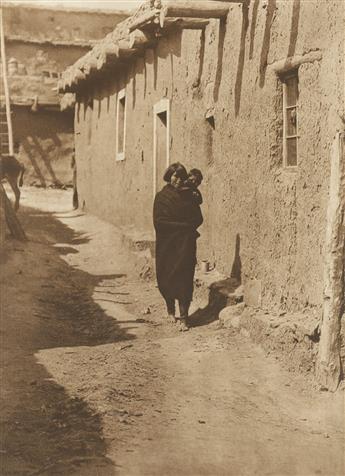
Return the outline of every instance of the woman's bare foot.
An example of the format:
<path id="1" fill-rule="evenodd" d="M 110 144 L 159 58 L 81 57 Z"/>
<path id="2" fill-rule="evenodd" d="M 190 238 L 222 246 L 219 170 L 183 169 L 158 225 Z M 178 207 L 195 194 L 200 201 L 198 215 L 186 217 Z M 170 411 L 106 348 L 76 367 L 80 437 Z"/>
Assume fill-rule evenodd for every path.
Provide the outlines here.
<path id="1" fill-rule="evenodd" d="M 167 319 L 168 323 L 173 324 L 174 324 L 178 321 L 177 320 L 173 314 L 168 314 Z"/>
<path id="2" fill-rule="evenodd" d="M 189 327 L 188 326 L 185 318 L 179 318 L 178 321 L 179 326 L 179 330 L 182 332 L 188 331 L 189 329 Z"/>

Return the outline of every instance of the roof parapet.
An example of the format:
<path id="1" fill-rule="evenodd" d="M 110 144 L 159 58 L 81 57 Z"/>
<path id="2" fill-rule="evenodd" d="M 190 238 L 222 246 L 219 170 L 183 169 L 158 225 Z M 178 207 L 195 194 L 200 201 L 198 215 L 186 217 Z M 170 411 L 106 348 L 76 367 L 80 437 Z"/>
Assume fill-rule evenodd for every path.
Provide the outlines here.
<path id="1" fill-rule="evenodd" d="M 231 3 L 242 3 L 243 0 L 233 1 L 195 0 L 191 1 L 171 0 L 162 2 L 158 0 L 149 0 L 140 6 L 138 10 L 130 17 L 118 25 L 113 32 L 109 33 L 106 37 L 95 45 L 91 51 L 81 58 L 64 72 L 58 84 L 59 93 L 74 93 L 79 89 L 80 84 L 104 72 L 108 66 L 115 67 L 135 55 L 140 55 L 145 48 L 153 45 L 164 32 L 173 28 L 200 29 L 205 28 L 210 19 L 220 19 L 226 17 L 229 11 Z"/>

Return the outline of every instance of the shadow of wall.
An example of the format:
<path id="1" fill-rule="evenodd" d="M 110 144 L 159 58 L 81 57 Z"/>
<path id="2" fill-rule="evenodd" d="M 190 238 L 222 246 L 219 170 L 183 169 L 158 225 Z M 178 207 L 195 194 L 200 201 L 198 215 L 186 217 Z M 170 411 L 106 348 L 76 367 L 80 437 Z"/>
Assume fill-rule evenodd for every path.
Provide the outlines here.
<path id="1" fill-rule="evenodd" d="M 23 467 L 26 474 L 74 474 L 77 467 L 81 474 L 115 474 L 115 463 L 107 457 L 108 447 L 104 437 L 102 415 L 89 405 L 87 399 L 75 396 L 65 387 L 56 381 L 57 376 L 49 371 L 42 359 L 42 354 L 61 348 L 68 348 L 71 355 L 77 352 L 80 347 L 100 346 L 134 339 L 130 326 L 120 327 L 118 322 L 106 313 L 93 298 L 94 289 L 103 281 L 111 282 L 114 286 L 125 274 L 92 275 L 69 265 L 62 257 L 75 250 L 74 245 L 88 242 L 89 238 L 63 224 L 49 213 L 23 206 L 20 212 L 20 219 L 29 236 L 29 241 L 25 245 L 14 242 L 9 242 L 7 258 L 0 260 L 5 272 L 0 275 L 0 282 L 5 298 L 2 303 L 3 316 L 11 316 L 11 319 L 2 319 L 0 326 L 1 334 L 6 337 L 2 346 L 2 387 L 1 398 L 2 427 L 0 442 L 6 449 L 1 460 L 1 474 L 23 474 Z M 58 243 L 65 243 L 64 247 L 54 247 Z"/>
<path id="2" fill-rule="evenodd" d="M 26 169 L 23 182 L 27 185 L 34 185 L 43 187 L 67 185 L 72 183 L 71 155 L 74 147 L 73 122 L 73 113 L 68 111 L 63 113 L 58 111 L 39 110 L 36 112 L 32 112 L 30 107 L 13 107 L 13 125 L 15 152 L 17 152 L 19 160 L 23 163 Z"/>

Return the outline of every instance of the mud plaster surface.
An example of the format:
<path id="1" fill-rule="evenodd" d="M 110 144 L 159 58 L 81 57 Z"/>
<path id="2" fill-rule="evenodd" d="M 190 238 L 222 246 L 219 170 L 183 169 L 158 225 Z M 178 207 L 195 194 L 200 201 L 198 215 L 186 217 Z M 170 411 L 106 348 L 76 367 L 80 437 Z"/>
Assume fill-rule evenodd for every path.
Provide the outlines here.
<path id="1" fill-rule="evenodd" d="M 201 188 L 204 198 L 203 212 L 205 217 L 198 248 L 200 259 L 208 259 L 221 272 L 229 276 L 236 258 L 241 257 L 242 279 L 247 288 L 259 288 L 257 305 L 264 309 L 298 312 L 306 308 L 321 315 L 324 244 L 329 181 L 330 148 L 336 132 L 342 127 L 344 97 L 343 92 L 343 8 L 341 2 L 251 2 L 249 9 L 238 5 L 232 5 L 226 22 L 211 21 L 204 34 L 199 31 L 174 32 L 160 39 L 156 48 L 146 50 L 144 58 L 135 59 L 128 66 L 81 91 L 76 112 L 76 145 L 81 201 L 87 210 L 119 226 L 134 226 L 145 235 L 152 230 L 151 220 L 153 192 L 153 106 L 164 97 L 171 100 L 170 162 L 181 161 L 188 167 L 201 167 L 205 178 Z M 304 56 L 311 51 L 320 51 L 322 60 L 303 64 L 299 70 L 299 165 L 297 171 L 286 170 L 282 165 L 282 85 L 274 70 L 274 64 L 290 56 Z M 116 162 L 116 94 L 126 85 L 127 123 L 126 160 Z M 214 116 L 215 128 L 204 118 L 210 114 Z"/>

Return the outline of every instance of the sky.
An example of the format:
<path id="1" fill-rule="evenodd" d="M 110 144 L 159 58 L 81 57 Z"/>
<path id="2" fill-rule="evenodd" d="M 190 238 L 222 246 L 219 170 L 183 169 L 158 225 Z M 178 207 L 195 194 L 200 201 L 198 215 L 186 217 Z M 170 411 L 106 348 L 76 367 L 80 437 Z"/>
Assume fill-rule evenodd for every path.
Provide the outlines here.
<path id="1" fill-rule="evenodd" d="M 21 4 L 27 4 L 41 6 L 43 7 L 48 6 L 54 7 L 59 6 L 72 8 L 73 7 L 78 8 L 93 9 L 98 8 L 96 9 L 129 10 L 135 8 L 142 3 L 142 0 L 129 0 L 125 1 L 121 0 L 4 0 L 4 3 Z"/>

